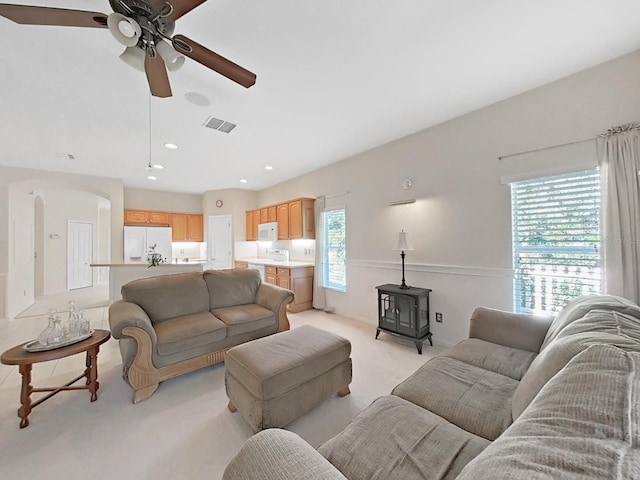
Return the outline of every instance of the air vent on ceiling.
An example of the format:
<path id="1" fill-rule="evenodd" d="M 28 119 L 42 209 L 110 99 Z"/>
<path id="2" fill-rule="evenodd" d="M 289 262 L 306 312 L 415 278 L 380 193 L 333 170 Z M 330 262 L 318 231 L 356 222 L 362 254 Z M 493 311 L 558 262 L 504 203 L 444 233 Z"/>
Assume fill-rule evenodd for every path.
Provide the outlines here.
<path id="1" fill-rule="evenodd" d="M 237 125 L 220 119 L 218 119 L 211 116 L 205 121 L 204 125 L 205 127 L 220 131 L 226 133 L 230 133 Z"/>

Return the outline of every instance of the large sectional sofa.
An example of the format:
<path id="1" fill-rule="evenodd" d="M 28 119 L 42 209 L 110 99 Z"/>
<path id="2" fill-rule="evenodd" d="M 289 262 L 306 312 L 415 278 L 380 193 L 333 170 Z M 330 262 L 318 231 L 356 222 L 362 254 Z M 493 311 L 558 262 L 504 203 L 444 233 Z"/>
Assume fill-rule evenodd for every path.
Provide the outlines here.
<path id="1" fill-rule="evenodd" d="M 135 280 L 124 285 L 121 290 L 123 299 L 112 304 L 109 309 L 109 321 L 112 334 L 119 342 L 123 365 L 123 376 L 133 389 L 133 402 L 137 403 L 150 397 L 164 380 L 210 365 L 224 361 L 226 351 L 233 346 L 289 329 L 286 307 L 295 298 L 292 291 L 261 282 L 259 272 L 251 269 L 230 269 L 167 275 Z"/>
<path id="2" fill-rule="evenodd" d="M 431 359 L 387 395 L 380 397 L 353 419 L 343 431 L 316 450 L 294 433 L 276 429 L 266 430 L 250 438 L 227 466 L 223 480 L 349 479 L 353 480 L 470 479 L 640 479 L 640 307 L 622 298 L 611 296 L 584 296 L 570 302 L 555 319 L 510 313 L 486 308 L 477 308 L 471 317 L 469 337 L 442 355 Z"/>

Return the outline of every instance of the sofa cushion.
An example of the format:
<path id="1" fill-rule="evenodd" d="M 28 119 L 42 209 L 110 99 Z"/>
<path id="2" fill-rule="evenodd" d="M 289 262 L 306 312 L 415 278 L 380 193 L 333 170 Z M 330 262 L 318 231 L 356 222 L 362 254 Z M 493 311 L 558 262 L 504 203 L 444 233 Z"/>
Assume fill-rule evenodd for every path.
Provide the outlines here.
<path id="1" fill-rule="evenodd" d="M 171 275 L 165 275 L 135 280 L 122 286 L 121 291 L 123 300 L 138 304 L 147 314 L 153 324 L 180 316 L 192 314 L 209 310 L 209 294 L 202 273 L 196 272 Z"/>
<path id="2" fill-rule="evenodd" d="M 250 332 L 256 330 L 273 325 L 275 325 L 276 320 L 275 315 L 272 311 L 256 304 L 243 304 L 237 306 L 214 309 L 212 313 L 227 325 L 227 336 L 234 336 L 238 334 Z"/>
<path id="3" fill-rule="evenodd" d="M 396 396 L 387 395 L 379 398 L 357 416 L 342 432 L 319 447 L 318 451 L 350 480 L 405 480 L 411 478 L 454 479 L 466 464 L 488 446 L 489 442 L 461 429 L 430 412 Z"/>
<path id="4" fill-rule="evenodd" d="M 590 311 L 596 309 L 602 309 L 612 311 L 616 311 L 633 317 L 640 318 L 640 308 L 639 306 L 624 298 L 611 295 L 586 295 L 571 300 L 560 312 L 549 328 L 541 347 L 541 351 L 550 344 L 566 326 L 581 318 Z"/>
<path id="5" fill-rule="evenodd" d="M 295 433 L 280 429 L 268 429 L 254 435 L 246 441 L 240 452 L 233 458 L 224 471 L 222 480 L 311 480 L 315 479 L 330 480 L 348 480 L 311 446 Z"/>
<path id="6" fill-rule="evenodd" d="M 209 270 L 205 271 L 203 276 L 210 294 L 210 303 L 208 309 L 215 309 L 246 304 L 255 303 L 256 294 L 261 282 L 260 275 L 257 270 L 249 269 L 230 269 L 228 270 Z"/>
<path id="7" fill-rule="evenodd" d="M 462 341 L 452 348 L 447 351 L 446 356 L 457 359 L 466 363 L 507 376 L 516 380 L 520 380 L 525 373 L 536 356 L 536 354 L 532 352 L 499 345 L 475 338 L 471 338 Z"/>
<path id="8" fill-rule="evenodd" d="M 529 369 L 522 379 L 514 394 L 512 402 L 512 415 L 515 420 L 525 409 L 538 393 L 545 383 L 555 375 L 576 355 L 591 345 L 599 343 L 613 345 L 629 350 L 635 350 L 640 351 L 640 319 L 614 310 L 592 309 L 581 318 L 575 320 L 556 333 L 554 340 L 547 345 L 532 363 Z"/>
<path id="9" fill-rule="evenodd" d="M 209 312 L 205 311 L 194 314 L 180 316 L 158 323 L 155 327 L 157 338 L 157 350 L 159 355 L 167 355 L 223 340 L 227 334 L 225 324 Z"/>
<path id="10" fill-rule="evenodd" d="M 430 360 L 394 389 L 392 393 L 434 413 L 463 429 L 489 440 L 494 440 L 512 423 L 511 410 L 511 398 L 519 382 L 506 376 L 474 366 L 453 358 L 437 357 Z"/>
<path id="11" fill-rule="evenodd" d="M 527 480 L 546 479 L 640 479 L 640 353 L 624 351 L 612 346 L 600 344 L 591 346 L 571 360 L 556 376 L 547 383 L 518 420 L 501 436 L 465 467 L 458 480 L 498 479 L 523 479 Z"/>

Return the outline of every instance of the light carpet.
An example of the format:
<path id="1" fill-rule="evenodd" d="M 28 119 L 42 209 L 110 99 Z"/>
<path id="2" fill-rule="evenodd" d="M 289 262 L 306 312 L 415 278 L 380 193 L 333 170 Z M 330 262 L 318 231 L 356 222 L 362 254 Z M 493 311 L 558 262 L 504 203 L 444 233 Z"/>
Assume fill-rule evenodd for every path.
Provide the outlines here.
<path id="1" fill-rule="evenodd" d="M 29 417 L 31 426 L 21 430 L 16 412 L 19 405 L 20 377 L 17 367 L 0 365 L 0 478 L 5 479 L 181 479 L 220 479 L 227 464 L 253 432 L 238 412 L 232 414 L 227 408 L 228 401 L 224 388 L 224 364 L 216 365 L 164 382 L 150 399 L 135 405 L 131 403 L 132 390 L 121 378 L 121 361 L 117 343 L 113 339 L 102 346 L 98 359 L 100 388 L 98 402 L 90 403 L 88 391 L 62 392 L 35 408 Z M 314 310 L 289 315 L 292 329 L 308 323 L 349 338 L 352 344 L 353 376 L 350 395 L 342 398 L 333 396 L 286 427 L 316 447 L 341 431 L 354 416 L 378 397 L 385 394 L 431 357 L 442 352 L 444 348 L 425 345 L 422 355 L 418 355 L 413 342 L 382 334 L 375 340 L 375 326 Z M 33 386 L 62 385 L 84 369 L 84 355 L 34 365 Z M 11 321 L 0 321 L 0 346 L 3 350 L 36 337 L 46 323 L 46 317 L 30 317 Z M 97 308 L 87 312 L 92 328 L 108 328 L 107 308 Z"/>

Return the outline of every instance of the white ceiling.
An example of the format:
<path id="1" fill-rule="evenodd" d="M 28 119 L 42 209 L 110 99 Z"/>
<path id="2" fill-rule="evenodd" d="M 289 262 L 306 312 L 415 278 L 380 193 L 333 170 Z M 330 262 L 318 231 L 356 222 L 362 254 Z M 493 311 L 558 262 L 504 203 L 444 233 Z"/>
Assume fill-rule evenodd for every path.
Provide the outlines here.
<path id="1" fill-rule="evenodd" d="M 257 83 L 248 90 L 188 59 L 181 70 L 170 73 L 173 98 L 151 98 L 151 146 L 149 150 L 149 95 L 145 75 L 118 60 L 123 47 L 104 29 L 18 25 L 0 17 L 0 141 L 0 164 L 5 165 L 122 178 L 126 186 L 197 193 L 224 188 L 243 188 L 259 190 L 635 50 L 640 49 L 640 0 L 210 0 L 177 21 L 175 33 L 182 33 L 257 74 Z M 108 0 L 9 0 L 14 3 L 111 12 Z M 239 125 L 229 135 L 201 127 L 210 115 Z M 210 98 L 210 106 L 196 106 L 185 99 L 187 92 L 198 92 Z M 165 165 L 155 181 L 146 180 L 150 149 L 152 162 Z M 180 147 L 172 152 L 162 146 L 167 141 Z"/>

